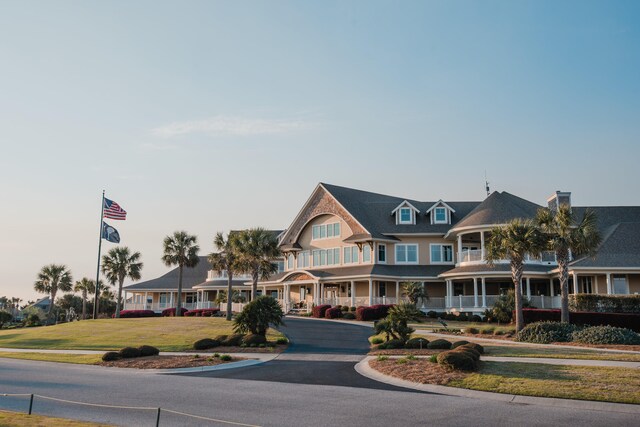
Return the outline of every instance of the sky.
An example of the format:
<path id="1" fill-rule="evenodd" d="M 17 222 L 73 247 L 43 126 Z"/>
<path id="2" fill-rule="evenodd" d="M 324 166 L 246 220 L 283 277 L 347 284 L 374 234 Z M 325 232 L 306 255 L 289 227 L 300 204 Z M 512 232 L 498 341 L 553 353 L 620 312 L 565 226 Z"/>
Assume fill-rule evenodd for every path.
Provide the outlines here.
<path id="1" fill-rule="evenodd" d="M 319 181 L 425 201 L 483 200 L 485 172 L 492 190 L 507 191 L 541 204 L 556 190 L 570 191 L 575 205 L 640 205 L 640 25 L 640 3 L 636 1 L 165 1 L 0 1 L 0 295 L 36 300 L 33 284 L 40 267 L 54 262 L 68 265 L 75 279 L 96 276 L 101 190 L 128 211 L 127 221 L 110 221 L 119 230 L 123 244 L 143 254 L 143 279 L 153 279 L 168 270 L 161 261 L 163 237 L 181 229 L 197 235 L 203 256 L 211 252 L 215 232 L 257 226 L 286 229 Z"/>

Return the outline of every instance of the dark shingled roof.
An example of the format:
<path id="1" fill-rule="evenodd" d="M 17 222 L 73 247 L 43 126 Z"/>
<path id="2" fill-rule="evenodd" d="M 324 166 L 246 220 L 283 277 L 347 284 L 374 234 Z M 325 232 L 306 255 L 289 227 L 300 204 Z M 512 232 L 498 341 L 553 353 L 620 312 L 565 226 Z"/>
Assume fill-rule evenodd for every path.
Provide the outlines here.
<path id="1" fill-rule="evenodd" d="M 332 268 L 323 270 L 321 269 L 315 269 L 305 270 L 317 278 L 327 280 L 336 279 L 344 277 L 367 275 L 374 275 L 413 278 L 411 277 L 430 278 L 434 278 L 443 272 L 451 268 L 451 266 L 441 265 L 401 265 L 369 264 L 367 265 L 359 265 L 353 266 Z M 269 282 L 277 281 L 293 273 L 304 273 L 304 271 L 299 271 L 295 272 L 289 271 L 272 276 L 269 280 Z"/>
<path id="2" fill-rule="evenodd" d="M 623 222 L 610 227 L 607 233 L 603 233 L 603 240 L 594 257 L 585 257 L 577 260 L 571 263 L 571 267 L 601 267 L 605 268 L 626 267 L 633 267 L 640 268 L 640 222 Z"/>
<path id="3" fill-rule="evenodd" d="M 461 221 L 453 226 L 452 230 L 465 227 L 477 226 L 486 224 L 493 225 L 504 224 L 514 219 L 518 218 L 533 219 L 541 206 L 506 192 L 501 192 L 495 191 L 474 209 Z"/>
<path id="4" fill-rule="evenodd" d="M 488 273 L 510 273 L 511 272 L 509 263 L 502 263 L 500 264 L 496 264 L 492 267 L 486 264 L 477 264 L 453 268 L 441 274 L 441 277 L 446 277 L 452 275 L 460 274 Z M 525 264 L 524 269 L 524 273 L 538 273 L 547 274 L 557 267 L 554 265 Z"/>
<path id="5" fill-rule="evenodd" d="M 437 201 L 420 202 L 415 200 L 385 195 L 323 183 L 321 185 L 371 234 L 373 238 L 388 239 L 388 235 L 408 233 L 440 233 L 444 234 L 453 226 L 448 224 L 431 224 L 428 216 L 423 213 L 434 205 Z M 422 212 L 416 216 L 416 225 L 402 225 L 396 224 L 392 211 L 406 200 Z M 475 208 L 481 202 L 456 202 L 444 201 L 456 212 L 452 214 L 452 224 L 454 225 Z"/>
<path id="6" fill-rule="evenodd" d="M 222 286 L 223 287 L 227 287 L 228 283 L 226 278 L 219 278 L 221 279 L 210 280 L 193 286 L 194 289 L 199 289 L 202 287 L 210 287 L 214 286 L 218 287 Z M 245 285 L 248 280 L 246 279 L 232 279 L 232 287 L 237 287 L 242 286 L 250 289 L 250 285 Z"/>
<path id="7" fill-rule="evenodd" d="M 177 267 L 160 277 L 150 280 L 126 286 L 124 289 L 128 291 L 141 290 L 177 290 L 179 277 L 179 268 Z M 206 256 L 199 256 L 200 261 L 195 268 L 183 268 L 183 290 L 187 291 L 193 288 L 193 286 L 200 284 L 206 281 L 208 273 L 212 266 L 208 261 Z"/>

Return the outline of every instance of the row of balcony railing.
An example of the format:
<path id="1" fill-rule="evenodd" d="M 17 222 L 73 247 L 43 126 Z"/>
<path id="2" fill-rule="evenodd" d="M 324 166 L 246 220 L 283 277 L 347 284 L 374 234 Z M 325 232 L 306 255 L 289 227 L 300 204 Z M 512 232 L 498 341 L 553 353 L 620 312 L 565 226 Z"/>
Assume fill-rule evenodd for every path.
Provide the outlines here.
<path id="1" fill-rule="evenodd" d="M 466 250 L 458 253 L 458 263 L 468 263 L 475 262 L 479 263 L 485 261 L 485 251 L 481 249 L 477 250 Z M 555 252 L 551 251 L 543 251 L 539 257 L 535 257 L 528 255 L 526 256 L 525 261 L 526 263 L 549 264 L 557 264 L 556 256 Z M 498 262 L 508 262 L 508 260 L 502 260 Z"/>

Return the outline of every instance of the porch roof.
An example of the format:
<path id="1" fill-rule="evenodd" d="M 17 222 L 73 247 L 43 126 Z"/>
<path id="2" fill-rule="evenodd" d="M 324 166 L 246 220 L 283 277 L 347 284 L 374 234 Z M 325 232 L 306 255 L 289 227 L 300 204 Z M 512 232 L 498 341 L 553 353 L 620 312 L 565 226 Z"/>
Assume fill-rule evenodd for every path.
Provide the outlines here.
<path id="1" fill-rule="evenodd" d="M 398 265 L 370 264 L 368 265 L 362 265 L 322 269 L 299 270 L 280 273 L 271 277 L 268 281 L 260 282 L 265 283 L 281 282 L 288 276 L 294 274 L 306 273 L 316 279 L 325 282 L 329 280 L 335 280 L 344 279 L 361 276 L 382 276 L 399 279 L 426 278 L 437 278 L 439 274 L 449 269 L 449 265 Z"/>
<path id="2" fill-rule="evenodd" d="M 192 287 L 195 290 L 200 290 L 208 288 L 222 288 L 227 289 L 228 285 L 227 279 L 218 279 L 206 281 Z M 232 288 L 244 288 L 251 289 L 251 286 L 246 284 L 246 279 L 240 280 L 232 280 Z"/>
<path id="3" fill-rule="evenodd" d="M 496 273 L 500 275 L 506 275 L 511 273 L 510 264 L 506 263 L 502 263 L 491 266 L 484 264 L 480 264 L 457 267 L 442 273 L 439 277 L 445 278 L 451 276 L 468 275 L 472 275 L 476 274 L 485 275 L 492 273 Z M 551 270 L 556 268 L 556 266 L 529 264 L 524 264 L 523 274 L 550 274 Z"/>
<path id="4" fill-rule="evenodd" d="M 177 290 L 179 277 L 179 268 L 176 267 L 158 278 L 140 282 L 124 287 L 125 291 L 145 291 L 153 290 L 166 291 Z M 183 291 L 189 291 L 196 285 L 206 281 L 207 276 L 211 266 L 206 256 L 200 256 L 198 264 L 193 268 L 183 268 Z"/>

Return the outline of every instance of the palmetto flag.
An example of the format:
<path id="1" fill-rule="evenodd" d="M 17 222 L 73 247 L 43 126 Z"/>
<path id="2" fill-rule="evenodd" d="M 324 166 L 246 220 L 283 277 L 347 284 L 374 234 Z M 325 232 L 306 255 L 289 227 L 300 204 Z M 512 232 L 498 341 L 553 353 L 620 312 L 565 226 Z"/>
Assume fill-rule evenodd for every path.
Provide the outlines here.
<path id="1" fill-rule="evenodd" d="M 125 211 L 115 202 L 104 197 L 104 207 L 103 214 L 105 218 L 117 220 L 126 220 L 126 216 L 127 212 Z"/>
<path id="2" fill-rule="evenodd" d="M 110 242 L 115 243 L 119 243 L 120 241 L 120 237 L 118 231 L 113 227 L 109 225 L 103 221 L 102 234 L 102 238 Z"/>

